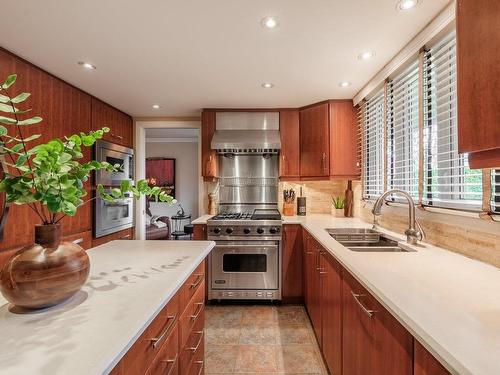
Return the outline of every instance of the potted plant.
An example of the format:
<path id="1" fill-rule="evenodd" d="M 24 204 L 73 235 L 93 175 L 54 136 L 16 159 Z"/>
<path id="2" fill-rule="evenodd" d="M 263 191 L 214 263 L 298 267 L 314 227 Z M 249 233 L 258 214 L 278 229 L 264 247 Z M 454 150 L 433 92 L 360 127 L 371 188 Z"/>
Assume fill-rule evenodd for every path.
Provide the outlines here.
<path id="1" fill-rule="evenodd" d="M 331 198 L 332 202 L 332 205 L 331 214 L 336 217 L 344 217 L 344 212 L 345 198 L 341 196 L 337 196 L 339 197 L 333 197 Z"/>
<path id="2" fill-rule="evenodd" d="M 67 216 L 74 216 L 80 207 L 98 197 L 111 202 L 117 199 L 123 199 L 126 193 L 132 193 L 135 198 L 146 195 L 162 202 L 173 203 L 174 199 L 157 187 L 150 187 L 145 180 L 138 181 L 135 186 L 128 181 L 122 181 L 120 187 L 111 189 L 111 193 L 106 193 L 102 185 L 98 186 L 95 198 L 84 199 L 89 193 L 82 187 L 94 170 L 116 171 L 121 166 L 97 161 L 80 162 L 83 157 L 82 148 L 90 147 L 110 129 L 105 127 L 88 133 L 73 134 L 62 139 L 55 139 L 29 148 L 29 144 L 39 138 L 40 134 L 26 135 L 26 130 L 30 125 L 42 122 L 42 118 L 37 116 L 24 119 L 20 117 L 31 110 L 18 108 L 31 94 L 21 93 L 13 97 L 9 94 L 9 90 L 18 77 L 14 74 L 9 76 L 0 87 L 0 158 L 4 168 L 4 174 L 0 181 L 0 193 L 6 193 L 6 200 L 9 204 L 26 205 L 36 214 L 40 221 L 35 227 L 35 244 L 19 251 L 5 264 L 0 275 L 0 290 L 6 299 L 19 306 L 29 308 L 40 308 L 56 304 L 68 298 L 78 291 L 85 282 L 89 273 L 89 259 L 85 251 L 77 244 L 61 241 L 61 221 Z"/>

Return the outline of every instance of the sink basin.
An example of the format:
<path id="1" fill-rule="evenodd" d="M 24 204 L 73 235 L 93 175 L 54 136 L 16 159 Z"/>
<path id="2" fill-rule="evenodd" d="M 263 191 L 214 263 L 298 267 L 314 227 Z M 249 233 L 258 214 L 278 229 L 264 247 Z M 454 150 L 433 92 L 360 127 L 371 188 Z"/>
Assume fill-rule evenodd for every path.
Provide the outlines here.
<path id="1" fill-rule="evenodd" d="M 382 233 L 372 229 L 362 228 L 336 228 L 332 229 L 326 229 L 329 235 L 351 251 L 360 252 L 412 252 L 416 251 L 404 245 Z"/>

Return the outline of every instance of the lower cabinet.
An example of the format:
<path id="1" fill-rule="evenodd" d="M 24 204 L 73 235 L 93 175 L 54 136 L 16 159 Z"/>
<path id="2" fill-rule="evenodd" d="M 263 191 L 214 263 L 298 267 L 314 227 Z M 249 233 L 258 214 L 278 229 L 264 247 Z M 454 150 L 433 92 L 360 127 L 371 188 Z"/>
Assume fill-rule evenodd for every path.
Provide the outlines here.
<path id="1" fill-rule="evenodd" d="M 430 353 L 416 340 L 414 340 L 414 375 L 451 375 L 438 360 Z"/>
<path id="2" fill-rule="evenodd" d="M 282 226 L 282 299 L 284 303 L 299 303 L 303 301 L 303 283 L 302 279 L 303 253 L 302 246 L 303 248 L 302 230 L 301 226 L 297 224 L 287 224 Z"/>
<path id="3" fill-rule="evenodd" d="M 92 241 L 92 247 L 95 247 L 106 243 L 115 240 L 133 240 L 134 238 L 135 229 L 136 228 L 132 227 L 131 228 L 125 229 L 108 235 L 97 238 L 93 238 Z"/>
<path id="4" fill-rule="evenodd" d="M 111 375 L 152 375 L 161 374 L 170 375 L 203 374 L 204 370 L 204 312 L 205 290 L 204 278 L 205 262 L 202 262 L 172 299 L 168 303 L 136 341 L 112 371 Z"/>
<path id="5" fill-rule="evenodd" d="M 206 240 L 207 238 L 207 225 L 205 224 L 194 224 L 193 229 L 193 239 L 196 240 Z"/>
<path id="6" fill-rule="evenodd" d="M 320 259 L 320 245 L 310 236 L 308 236 L 304 249 L 304 276 L 305 298 L 305 304 L 315 333 L 319 344 L 321 345 L 322 341 L 322 329 L 321 308 L 320 271 L 319 263 Z"/>

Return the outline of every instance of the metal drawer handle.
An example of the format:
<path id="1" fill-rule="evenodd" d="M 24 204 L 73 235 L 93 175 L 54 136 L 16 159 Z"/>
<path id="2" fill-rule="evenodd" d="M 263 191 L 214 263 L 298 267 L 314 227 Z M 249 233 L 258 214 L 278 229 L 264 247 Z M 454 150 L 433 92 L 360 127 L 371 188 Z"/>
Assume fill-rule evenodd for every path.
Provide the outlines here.
<path id="1" fill-rule="evenodd" d="M 195 332 L 196 335 L 200 335 L 200 337 L 197 344 L 193 347 L 188 348 L 188 350 L 193 351 L 191 352 L 196 352 L 201 344 L 201 343 L 203 339 L 203 331 L 199 331 Z"/>
<path id="2" fill-rule="evenodd" d="M 203 279 L 204 275 L 205 274 L 198 274 L 196 275 L 197 277 L 194 283 L 190 284 L 190 289 L 195 288 L 200 284 Z"/>
<path id="3" fill-rule="evenodd" d="M 167 373 L 166 375 L 170 375 L 175 367 L 176 361 L 177 363 L 178 355 L 176 355 L 174 359 L 170 360 L 162 360 L 161 362 L 167 363 L 167 368 L 171 363 L 171 367 L 170 369 Z"/>
<path id="4" fill-rule="evenodd" d="M 123 136 L 114 134 L 113 132 L 111 135 L 111 136 L 120 140 L 124 139 L 123 138 Z"/>
<path id="5" fill-rule="evenodd" d="M 195 312 L 193 316 L 192 314 L 190 317 L 192 320 L 196 320 L 201 312 L 203 308 L 204 304 L 203 302 L 199 303 L 194 304 L 198 306 L 198 307 Z"/>
<path id="6" fill-rule="evenodd" d="M 132 236 L 129 234 L 122 236 L 118 239 L 124 239 L 129 238 Z"/>
<path id="7" fill-rule="evenodd" d="M 198 375 L 201 375 L 203 371 L 204 365 L 204 361 L 197 361 L 193 362 L 194 364 L 201 365 L 200 368 L 199 373 L 198 371 Z"/>
<path id="8" fill-rule="evenodd" d="M 168 335 L 174 326 L 177 315 L 176 313 L 174 316 L 167 316 L 167 321 L 171 321 L 162 332 L 159 337 L 150 339 L 153 348 L 155 348 L 160 345 L 160 344 Z"/>
<path id="9" fill-rule="evenodd" d="M 364 294 L 357 294 L 352 291 L 351 292 L 351 293 L 356 302 L 361 309 L 371 318 L 376 311 L 366 308 L 362 303 L 359 298 L 365 296 Z"/>

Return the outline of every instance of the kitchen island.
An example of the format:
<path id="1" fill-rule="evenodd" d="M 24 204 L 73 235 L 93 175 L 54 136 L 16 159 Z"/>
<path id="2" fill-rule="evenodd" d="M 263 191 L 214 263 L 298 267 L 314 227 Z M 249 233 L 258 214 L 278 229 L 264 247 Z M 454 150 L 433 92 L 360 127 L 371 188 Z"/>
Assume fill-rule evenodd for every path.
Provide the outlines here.
<path id="1" fill-rule="evenodd" d="M 203 262 L 214 246 L 214 242 L 204 241 L 114 241 L 88 250 L 91 266 L 89 280 L 78 293 L 62 304 L 46 309 L 30 311 L 18 309 L 10 304 L 0 295 L 0 374 L 94 375 L 110 373 L 172 299 L 180 293 L 183 286 L 197 269 L 204 267 Z M 204 277 L 195 282 L 204 288 Z"/>

